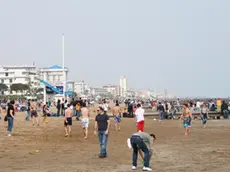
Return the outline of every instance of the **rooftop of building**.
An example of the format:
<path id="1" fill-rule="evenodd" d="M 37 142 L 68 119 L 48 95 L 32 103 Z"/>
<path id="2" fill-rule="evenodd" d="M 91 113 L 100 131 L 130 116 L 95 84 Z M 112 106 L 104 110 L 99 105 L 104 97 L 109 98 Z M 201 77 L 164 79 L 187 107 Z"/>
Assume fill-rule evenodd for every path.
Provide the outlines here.
<path id="1" fill-rule="evenodd" d="M 28 68 L 32 69 L 36 69 L 36 66 L 32 65 L 12 65 L 6 66 L 0 65 L 0 68 L 5 69 L 24 69 Z"/>
<path id="2" fill-rule="evenodd" d="M 110 84 L 112 85 L 109 84 L 108 85 L 104 85 L 103 88 L 111 88 L 120 87 L 118 85 L 114 85 Z"/>
<path id="3" fill-rule="evenodd" d="M 63 69 L 63 67 L 59 65 L 53 65 L 53 66 L 41 68 L 39 69 Z M 69 68 L 65 67 L 66 70 L 69 70 L 67 69 Z"/>

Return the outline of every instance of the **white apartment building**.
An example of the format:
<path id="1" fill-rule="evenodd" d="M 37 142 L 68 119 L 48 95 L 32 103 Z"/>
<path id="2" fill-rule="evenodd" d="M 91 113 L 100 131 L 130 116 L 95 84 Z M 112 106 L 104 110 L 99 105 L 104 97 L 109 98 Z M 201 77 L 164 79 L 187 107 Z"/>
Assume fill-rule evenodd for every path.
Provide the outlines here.
<path id="1" fill-rule="evenodd" d="M 120 95 L 121 97 L 125 97 L 126 96 L 127 86 L 128 88 L 127 83 L 127 78 L 124 76 L 123 75 L 120 79 Z"/>
<path id="2" fill-rule="evenodd" d="M 35 65 L 24 65 L 22 66 L 1 66 L 0 69 L 0 83 L 2 83 L 8 86 L 9 89 L 12 84 L 19 84 L 17 83 L 26 84 L 31 84 L 34 86 L 38 85 L 37 76 L 38 78 Z M 10 94 L 10 91 L 5 91 L 4 94 Z"/>
<path id="3" fill-rule="evenodd" d="M 91 94 L 94 96 L 100 95 L 104 95 L 108 94 L 108 93 L 107 89 L 103 88 L 91 88 Z"/>
<path id="4" fill-rule="evenodd" d="M 85 90 L 85 85 L 84 81 L 75 81 L 74 84 L 74 92 L 78 94 L 84 94 Z"/>
<path id="5" fill-rule="evenodd" d="M 40 79 L 43 80 L 48 83 L 54 86 L 63 86 L 64 82 L 68 81 L 67 80 L 68 74 L 69 71 L 68 68 L 65 67 L 63 72 L 63 68 L 61 66 L 57 65 L 54 65 L 50 67 L 41 68 L 38 70 L 39 76 Z"/>
<path id="6" fill-rule="evenodd" d="M 108 92 L 112 94 L 113 97 L 119 96 L 120 94 L 120 86 L 116 85 L 106 85 L 102 87 L 108 91 Z"/>

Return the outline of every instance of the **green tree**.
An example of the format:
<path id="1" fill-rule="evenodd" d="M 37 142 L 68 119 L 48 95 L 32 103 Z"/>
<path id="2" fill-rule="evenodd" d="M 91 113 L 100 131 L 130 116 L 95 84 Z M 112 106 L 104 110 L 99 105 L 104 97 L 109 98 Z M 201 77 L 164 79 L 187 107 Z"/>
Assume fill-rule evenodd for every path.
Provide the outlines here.
<path id="1" fill-rule="evenodd" d="M 5 93 L 3 92 L 8 90 L 8 86 L 2 83 L 0 83 L 0 93 L 3 94 Z"/>
<path id="2" fill-rule="evenodd" d="M 20 92 L 23 93 L 25 91 L 29 90 L 29 85 L 25 84 L 17 83 L 16 84 L 12 84 L 10 87 L 11 91 L 15 91 L 16 93 Z"/>
<path id="3" fill-rule="evenodd" d="M 20 84 L 20 92 L 24 93 L 22 92 L 27 91 L 28 91 L 30 87 L 28 86 L 30 85 L 24 84 Z"/>

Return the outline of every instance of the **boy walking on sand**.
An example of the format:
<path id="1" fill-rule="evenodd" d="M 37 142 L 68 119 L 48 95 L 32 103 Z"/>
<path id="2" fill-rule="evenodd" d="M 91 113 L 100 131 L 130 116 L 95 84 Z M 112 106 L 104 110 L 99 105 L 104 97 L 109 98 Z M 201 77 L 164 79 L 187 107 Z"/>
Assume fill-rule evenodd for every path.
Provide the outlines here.
<path id="1" fill-rule="evenodd" d="M 65 137 L 69 137 L 71 134 L 72 119 L 72 110 L 70 108 L 70 103 L 69 105 L 68 103 L 67 108 L 65 111 L 64 124 L 65 128 L 64 126 L 65 130 L 65 134 L 66 133 Z"/>
<path id="2" fill-rule="evenodd" d="M 87 139 L 88 137 L 88 133 L 89 119 L 89 115 L 88 110 L 86 106 L 86 103 L 84 102 L 83 101 L 81 110 L 82 114 L 82 120 L 81 120 L 84 133 L 84 138 Z"/>

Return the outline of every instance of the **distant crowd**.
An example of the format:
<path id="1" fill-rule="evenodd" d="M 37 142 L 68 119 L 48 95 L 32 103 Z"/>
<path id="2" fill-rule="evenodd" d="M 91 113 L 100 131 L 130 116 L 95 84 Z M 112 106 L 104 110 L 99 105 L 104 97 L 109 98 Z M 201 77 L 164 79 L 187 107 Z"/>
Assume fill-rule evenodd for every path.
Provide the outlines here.
<path id="1" fill-rule="evenodd" d="M 129 116 L 132 118 L 137 108 L 137 104 L 142 104 L 142 107 L 145 103 L 145 108 L 153 109 L 151 110 L 154 112 L 162 112 L 167 115 L 171 117 L 173 120 L 175 117 L 175 113 L 181 112 L 183 104 L 187 104 L 189 108 L 192 112 L 197 112 L 201 110 L 203 106 L 207 107 L 208 111 L 211 112 L 216 112 L 221 114 L 225 117 L 223 118 L 227 118 L 229 117 L 230 109 L 230 103 L 225 100 L 218 99 L 214 100 L 205 101 L 199 100 L 182 100 L 178 99 L 175 101 L 168 101 L 160 100 L 148 101 L 146 104 L 144 101 L 140 100 L 130 100 L 130 99 L 125 102 L 127 106 Z"/>

